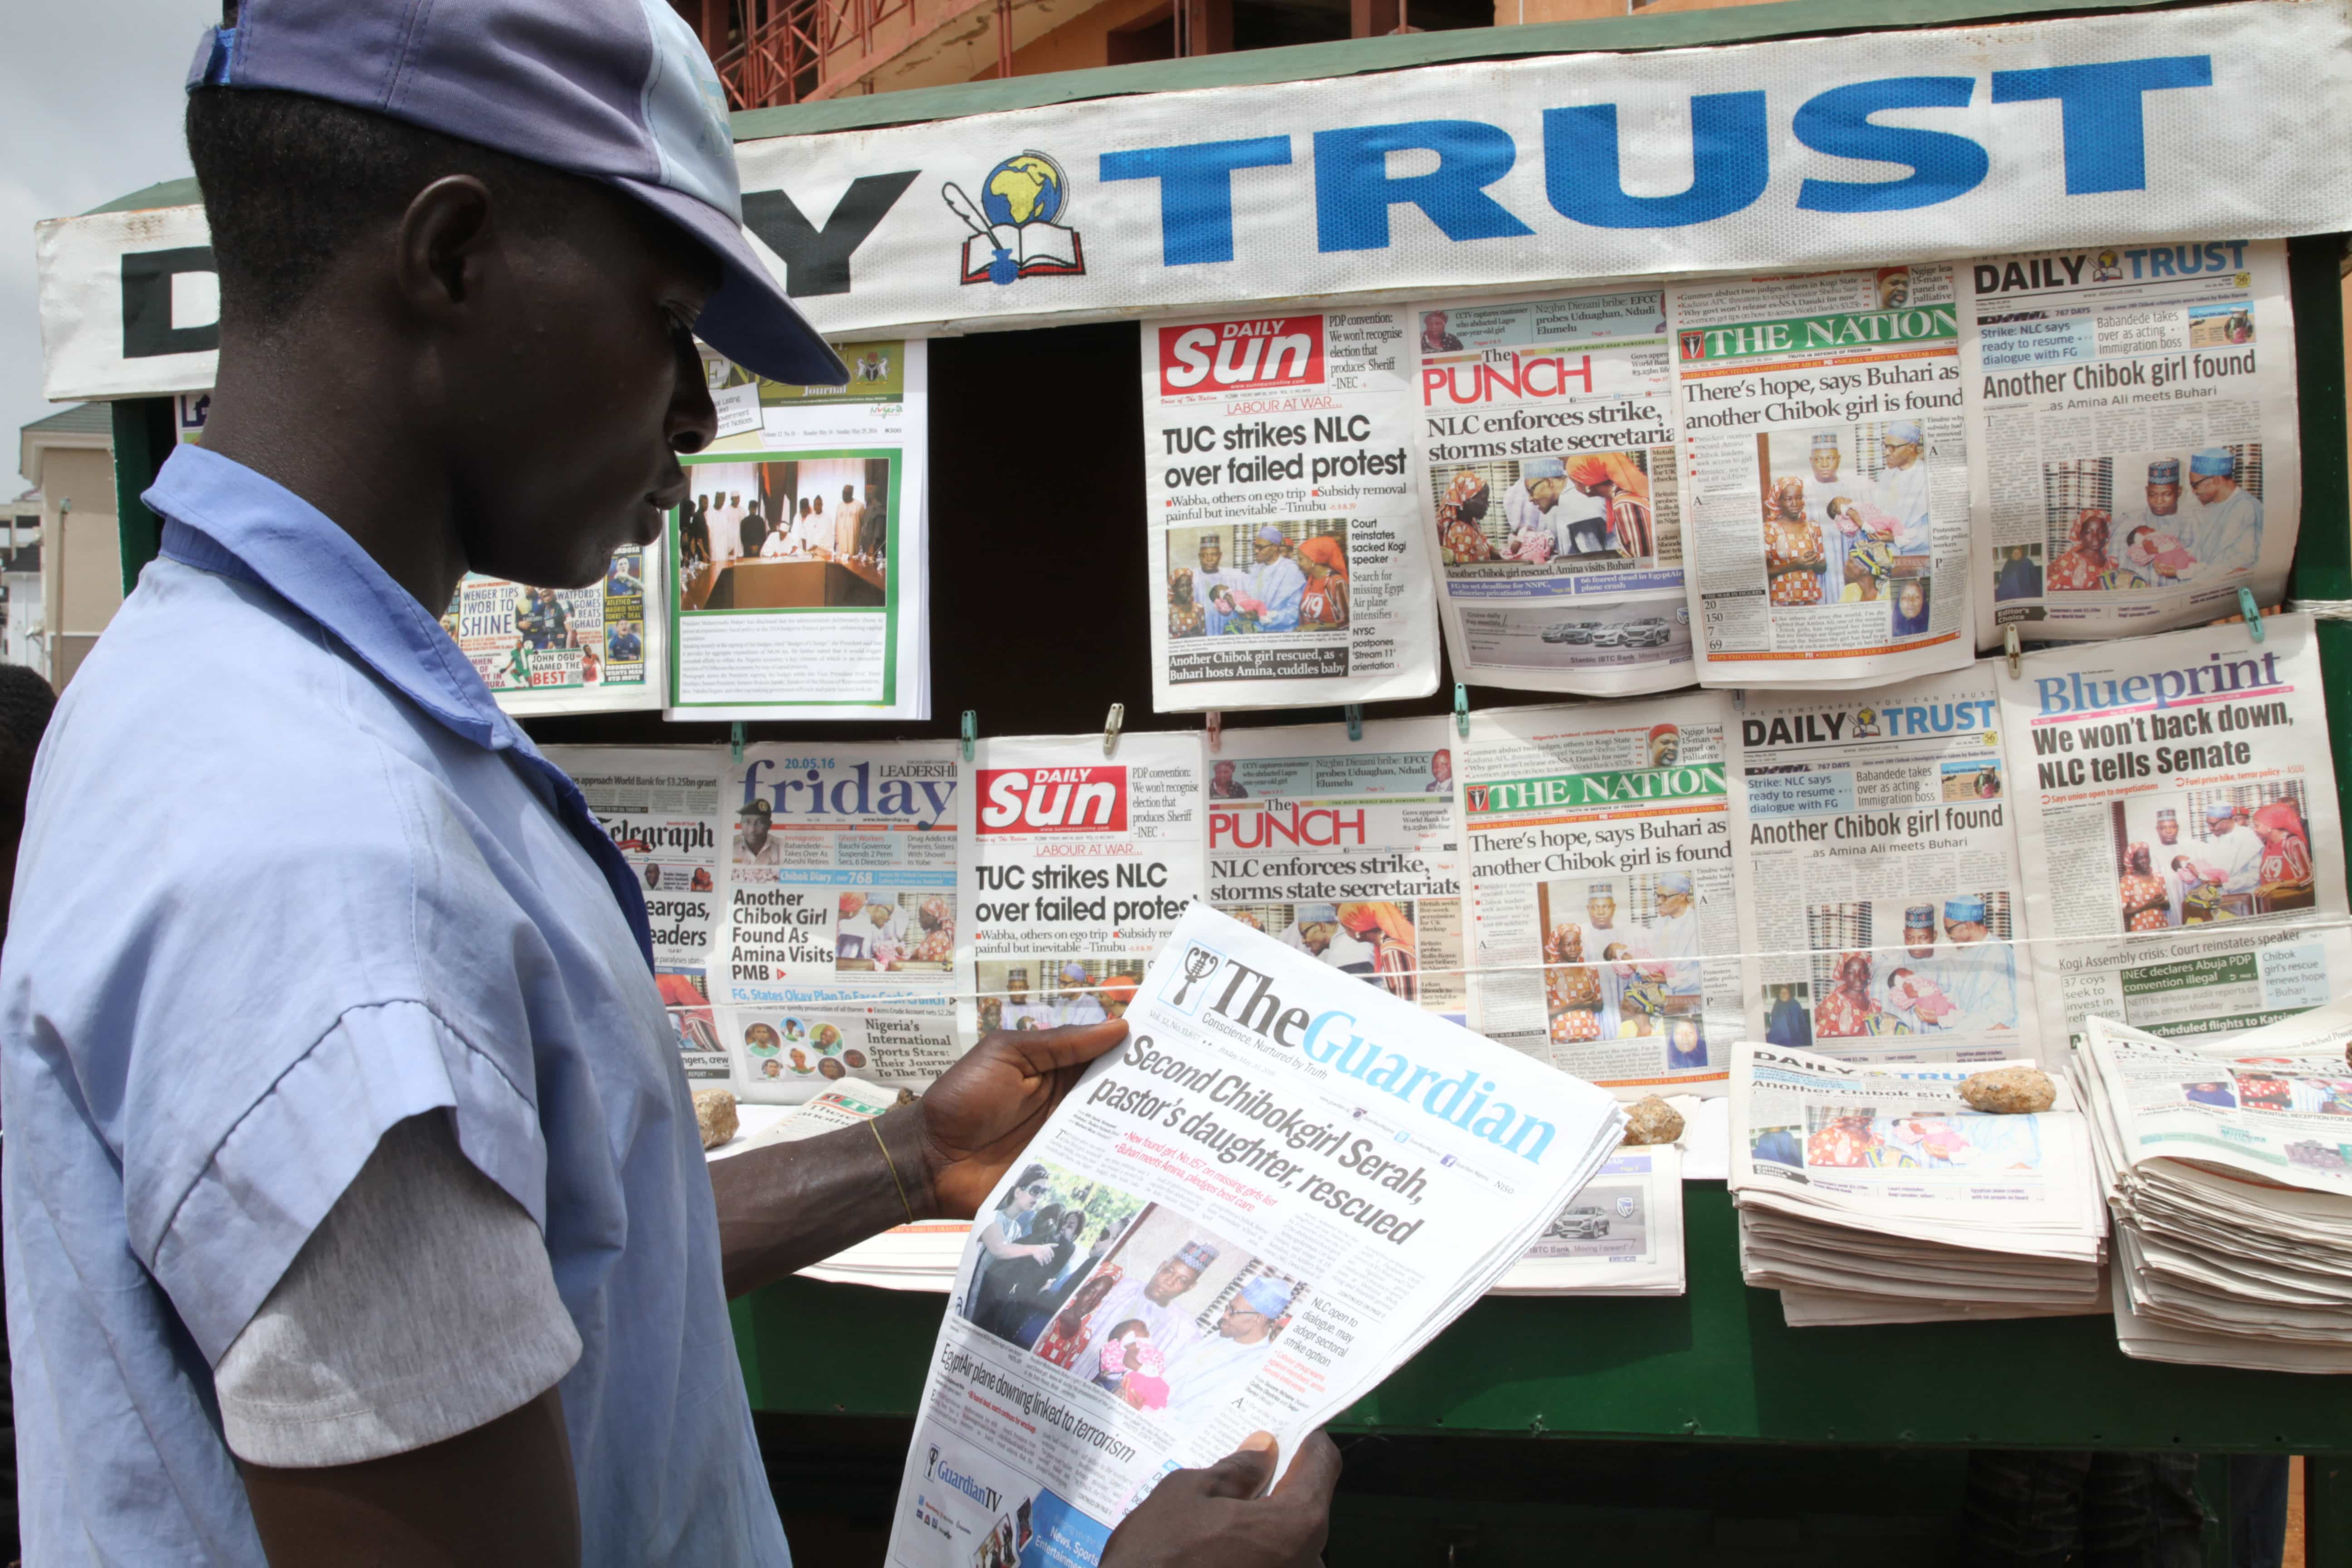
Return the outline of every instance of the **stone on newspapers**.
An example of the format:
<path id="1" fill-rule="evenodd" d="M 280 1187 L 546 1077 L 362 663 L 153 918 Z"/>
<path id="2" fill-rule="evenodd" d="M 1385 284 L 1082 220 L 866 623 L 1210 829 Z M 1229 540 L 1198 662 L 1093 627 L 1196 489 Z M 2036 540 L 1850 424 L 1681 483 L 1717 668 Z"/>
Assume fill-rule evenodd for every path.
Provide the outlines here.
<path id="1" fill-rule="evenodd" d="M 1991 1114 L 2026 1114 L 2050 1110 L 2055 1100 L 2054 1082 L 2042 1069 L 2031 1068 L 2010 1068 L 1979 1072 L 1965 1079 L 1959 1089 L 1963 1098 L 1974 1110 Z"/>

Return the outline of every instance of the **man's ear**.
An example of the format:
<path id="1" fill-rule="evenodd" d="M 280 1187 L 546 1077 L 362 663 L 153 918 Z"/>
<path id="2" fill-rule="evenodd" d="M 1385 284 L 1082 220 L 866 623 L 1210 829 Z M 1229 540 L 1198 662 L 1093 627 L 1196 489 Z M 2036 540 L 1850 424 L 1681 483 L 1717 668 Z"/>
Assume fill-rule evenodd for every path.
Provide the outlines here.
<path id="1" fill-rule="evenodd" d="M 495 201 L 488 188 L 476 176 L 460 174 L 438 178 L 417 194 L 403 215 L 397 237 L 396 261 L 399 289 L 411 308 L 428 317 L 439 317 L 473 301 L 482 278 L 484 262 L 495 246 L 497 235 Z"/>

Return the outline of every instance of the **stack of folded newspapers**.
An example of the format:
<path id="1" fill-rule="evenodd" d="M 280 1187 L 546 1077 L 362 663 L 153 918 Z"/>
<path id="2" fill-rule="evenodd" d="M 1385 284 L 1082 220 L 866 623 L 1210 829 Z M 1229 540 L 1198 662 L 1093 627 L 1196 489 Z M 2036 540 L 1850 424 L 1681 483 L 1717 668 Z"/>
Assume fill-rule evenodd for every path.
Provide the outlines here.
<path id="1" fill-rule="evenodd" d="M 1685 1291 L 1680 1150 L 1670 1144 L 1621 1147 L 1567 1206 L 1556 1214 L 1524 1256 L 1491 1288 L 1497 1295 L 1679 1296 Z"/>
<path id="2" fill-rule="evenodd" d="M 1783 1047 L 1740 1044 L 1734 1054 L 1730 1186 L 1740 1215 L 1740 1260 L 1748 1284 L 1780 1289 L 1786 1321 L 1797 1327 L 2091 1313 L 2108 1310 L 2100 1274 L 2105 1225 L 2085 1120 L 2063 1081 L 2050 1111 L 1993 1116 L 1970 1110 L 1958 1090 L 1971 1072 L 2029 1063 L 1855 1065 Z"/>
<path id="3" fill-rule="evenodd" d="M 2076 1061 L 2084 1098 L 2093 1110 L 2097 1158 L 2115 1215 L 2114 1307 L 2120 1346 L 2133 1357 L 2280 1371 L 2352 1373 L 2352 1075 L 2345 1053 L 2352 1034 L 2352 1007 L 2340 1003 L 2222 1040 L 2184 1045 L 2093 1017 Z"/>

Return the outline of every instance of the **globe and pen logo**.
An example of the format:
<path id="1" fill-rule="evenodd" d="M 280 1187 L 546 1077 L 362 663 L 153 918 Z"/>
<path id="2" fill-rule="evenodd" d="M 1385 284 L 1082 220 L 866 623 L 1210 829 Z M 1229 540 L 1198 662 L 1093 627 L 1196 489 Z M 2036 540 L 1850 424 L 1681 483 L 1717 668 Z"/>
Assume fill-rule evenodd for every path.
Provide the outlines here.
<path id="1" fill-rule="evenodd" d="M 1059 221 L 1069 208 L 1069 184 L 1062 167 L 1051 155 L 1026 150 L 997 163 L 983 179 L 978 202 L 952 181 L 942 185 L 943 200 L 971 231 L 963 245 L 961 281 L 966 285 L 986 282 L 1005 286 L 1032 276 L 1079 276 L 1086 272 L 1080 235 Z"/>

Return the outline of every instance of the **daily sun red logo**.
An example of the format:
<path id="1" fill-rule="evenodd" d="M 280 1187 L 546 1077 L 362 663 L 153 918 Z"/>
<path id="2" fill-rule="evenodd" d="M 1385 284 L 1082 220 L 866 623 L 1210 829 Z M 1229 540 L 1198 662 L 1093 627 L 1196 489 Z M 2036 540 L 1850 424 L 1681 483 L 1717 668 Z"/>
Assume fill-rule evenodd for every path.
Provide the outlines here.
<path id="1" fill-rule="evenodd" d="M 1128 826 L 1127 769 L 1122 765 L 1055 768 L 981 770 L 978 775 L 981 804 L 975 830 L 981 835 L 1052 832 L 1073 833 L 1124 832 Z"/>
<path id="2" fill-rule="evenodd" d="M 1163 395 L 1233 391 L 1255 391 L 1318 384 L 1324 380 L 1324 321 L 1320 315 L 1249 320 L 1159 329 L 1160 386 Z"/>

